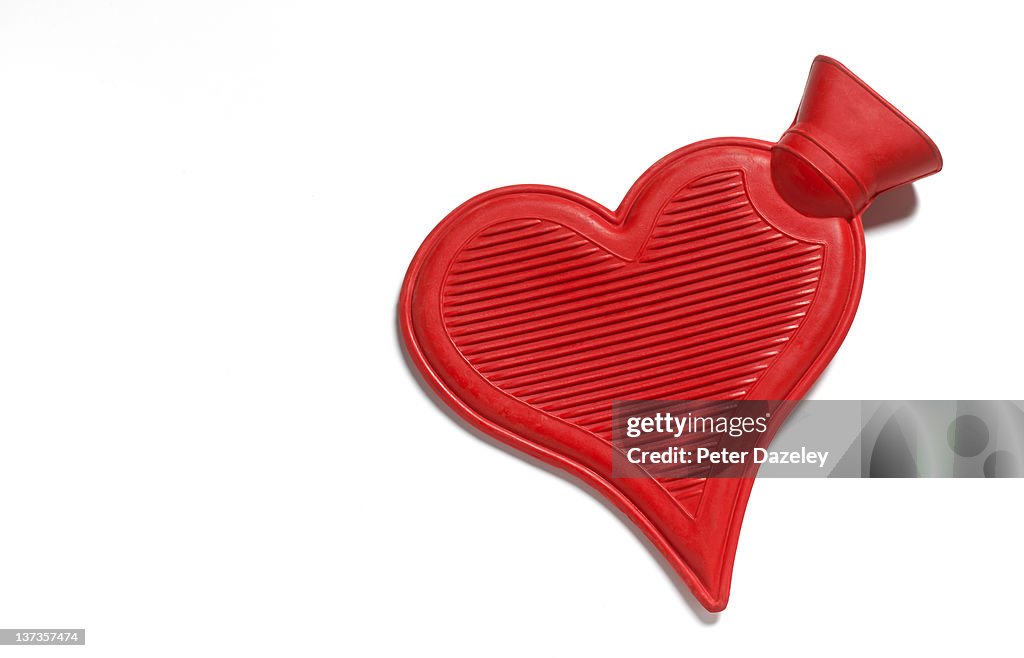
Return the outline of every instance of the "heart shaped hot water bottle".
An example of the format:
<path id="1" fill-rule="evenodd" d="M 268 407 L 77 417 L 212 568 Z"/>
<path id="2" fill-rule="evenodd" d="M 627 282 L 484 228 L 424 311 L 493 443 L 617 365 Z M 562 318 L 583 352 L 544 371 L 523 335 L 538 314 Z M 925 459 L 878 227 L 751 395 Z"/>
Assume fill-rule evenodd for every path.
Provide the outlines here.
<path id="1" fill-rule="evenodd" d="M 929 137 L 837 61 L 820 56 L 814 61 L 796 120 L 777 143 L 746 139 L 714 139 L 682 148 L 657 162 L 633 185 L 616 212 L 566 190 L 543 186 L 514 186 L 487 192 L 460 205 L 429 234 L 411 263 L 402 289 L 399 312 L 402 336 L 411 359 L 442 400 L 469 422 L 500 441 L 574 474 L 608 498 L 642 529 L 707 609 L 718 612 L 727 604 L 736 540 L 757 466 L 744 467 L 737 477 L 617 477 L 613 472 L 612 407 L 619 400 L 799 400 L 816 380 L 842 342 L 856 310 L 865 268 L 861 213 L 878 193 L 940 170 L 941 157 Z M 773 431 L 759 439 L 766 446 Z"/>

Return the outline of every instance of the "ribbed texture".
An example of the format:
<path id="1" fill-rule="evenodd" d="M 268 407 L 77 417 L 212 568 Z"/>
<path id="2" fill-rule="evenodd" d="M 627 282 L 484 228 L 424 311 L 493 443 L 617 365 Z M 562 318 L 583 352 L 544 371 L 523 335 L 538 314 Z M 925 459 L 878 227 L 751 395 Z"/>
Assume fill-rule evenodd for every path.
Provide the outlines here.
<path id="1" fill-rule="evenodd" d="M 816 291 L 823 255 L 823 247 L 792 239 L 762 220 L 749 202 L 740 172 L 729 171 L 703 177 L 680 190 L 660 213 L 637 262 L 625 262 L 576 232 L 549 221 L 531 218 L 501 222 L 468 241 L 448 273 L 443 292 L 443 317 L 454 344 L 480 374 L 501 389 L 539 409 L 577 425 L 610 442 L 613 399 L 742 399 L 796 332 Z M 691 514 L 699 501 L 703 479 L 666 480 L 662 482 Z"/>

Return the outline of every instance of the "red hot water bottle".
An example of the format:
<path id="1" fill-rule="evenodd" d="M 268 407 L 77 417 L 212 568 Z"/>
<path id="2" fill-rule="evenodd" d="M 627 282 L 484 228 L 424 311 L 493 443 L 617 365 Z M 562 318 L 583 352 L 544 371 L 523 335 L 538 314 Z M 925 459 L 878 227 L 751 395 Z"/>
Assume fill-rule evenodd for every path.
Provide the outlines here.
<path id="1" fill-rule="evenodd" d="M 798 400 L 806 393 L 839 347 L 855 315 L 864 273 L 863 211 L 879 193 L 941 170 L 941 158 L 933 142 L 913 123 L 837 61 L 815 58 L 795 121 L 776 143 L 740 138 L 713 139 L 684 147 L 660 160 L 638 179 L 615 212 L 565 189 L 535 185 L 512 186 L 484 193 L 455 208 L 427 237 L 409 267 L 398 304 L 402 336 L 411 360 L 439 397 L 466 420 L 498 440 L 575 475 L 609 499 L 644 532 L 708 610 L 721 611 L 727 603 L 737 540 L 756 465 L 742 471 L 742 477 L 674 479 L 613 476 L 612 407 L 616 400 Z"/>

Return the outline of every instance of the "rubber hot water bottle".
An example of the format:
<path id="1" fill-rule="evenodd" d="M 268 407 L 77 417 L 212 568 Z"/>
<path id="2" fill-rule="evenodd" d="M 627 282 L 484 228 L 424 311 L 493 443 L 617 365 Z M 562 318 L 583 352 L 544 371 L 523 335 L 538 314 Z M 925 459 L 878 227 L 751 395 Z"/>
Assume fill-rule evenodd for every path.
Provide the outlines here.
<path id="1" fill-rule="evenodd" d="M 941 170 L 938 148 L 918 127 L 836 60 L 816 57 L 794 122 L 776 143 L 740 138 L 711 139 L 682 148 L 660 160 L 638 179 L 615 212 L 571 191 L 540 185 L 512 186 L 484 193 L 455 208 L 427 237 L 409 267 L 400 298 L 401 333 L 412 362 L 443 401 L 474 426 L 502 442 L 571 473 L 608 498 L 642 530 L 707 610 L 721 611 L 727 603 L 738 534 L 757 466 L 746 468 L 741 477 L 666 479 L 655 476 L 620 478 L 613 475 L 612 407 L 619 400 L 799 400 L 816 380 L 844 339 L 858 304 L 864 272 L 863 211 L 879 193 Z"/>

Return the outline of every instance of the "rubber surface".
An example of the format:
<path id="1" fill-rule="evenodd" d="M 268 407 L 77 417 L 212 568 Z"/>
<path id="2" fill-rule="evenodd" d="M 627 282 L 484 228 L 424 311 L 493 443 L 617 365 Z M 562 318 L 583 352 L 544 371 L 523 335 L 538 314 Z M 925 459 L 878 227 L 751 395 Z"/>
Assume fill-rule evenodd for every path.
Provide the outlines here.
<path id="1" fill-rule="evenodd" d="M 799 400 L 837 351 L 854 317 L 864 275 L 864 246 L 860 214 L 878 192 L 940 170 L 939 152 L 923 132 L 835 60 L 816 58 L 795 123 L 777 144 L 747 139 L 714 139 L 682 148 L 653 165 L 633 186 L 615 212 L 570 191 L 544 186 L 515 186 L 487 192 L 459 206 L 427 237 L 410 265 L 401 294 L 399 312 L 403 341 L 419 372 L 447 405 L 489 435 L 573 474 L 606 496 L 645 533 L 709 611 L 721 611 L 727 603 L 739 530 L 757 466 L 752 464 L 740 478 L 612 478 L 611 412 L 612 400 Z"/>

